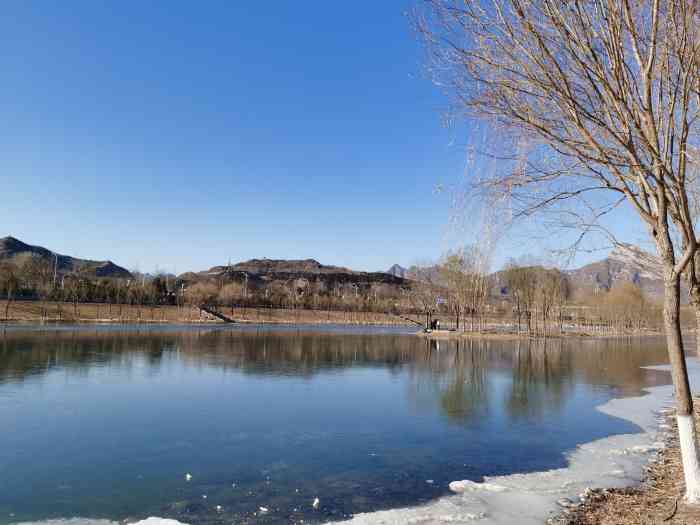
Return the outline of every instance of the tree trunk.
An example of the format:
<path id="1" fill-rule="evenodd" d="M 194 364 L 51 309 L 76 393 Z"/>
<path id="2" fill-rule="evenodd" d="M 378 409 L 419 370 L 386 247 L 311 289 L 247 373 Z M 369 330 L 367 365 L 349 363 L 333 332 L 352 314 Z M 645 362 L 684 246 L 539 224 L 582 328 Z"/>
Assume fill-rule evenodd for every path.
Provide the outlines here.
<path id="1" fill-rule="evenodd" d="M 696 304 L 698 305 L 694 305 L 695 316 L 696 322 L 696 355 L 700 357 L 700 304 Z"/>
<path id="2" fill-rule="evenodd" d="M 696 355 L 700 356 L 700 286 L 694 286 L 691 282 L 690 286 L 689 297 L 689 301 L 694 310 L 696 322 L 695 338 L 696 348 L 695 346 Z"/>
<path id="3" fill-rule="evenodd" d="M 664 325 L 675 394 L 677 407 L 677 419 L 682 461 L 686 485 L 686 501 L 695 503 L 700 502 L 700 465 L 693 411 L 693 403 L 689 384 L 681 334 L 679 313 L 680 307 L 680 276 L 666 276 L 664 295 Z"/>

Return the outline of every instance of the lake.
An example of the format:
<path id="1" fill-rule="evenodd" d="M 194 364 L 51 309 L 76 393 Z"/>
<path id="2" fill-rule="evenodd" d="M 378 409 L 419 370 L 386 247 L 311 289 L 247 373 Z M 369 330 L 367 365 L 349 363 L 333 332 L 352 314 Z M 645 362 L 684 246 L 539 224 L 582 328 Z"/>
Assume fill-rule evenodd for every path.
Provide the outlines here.
<path id="1" fill-rule="evenodd" d="M 401 329 L 334 327 L 271 327 L 103 326 L 0 327 L 0 508 L 0 524 L 73 517 L 135 520 L 154 515 L 192 523 L 315 523 L 342 519 L 357 513 L 424 503 L 449 493 L 449 481 L 566 467 L 566 453 L 580 444 L 608 436 L 639 431 L 633 424 L 601 413 L 594 408 L 614 397 L 640 395 L 645 387 L 670 383 L 668 372 L 639 368 L 667 362 L 663 339 L 510 341 L 431 341 Z"/>

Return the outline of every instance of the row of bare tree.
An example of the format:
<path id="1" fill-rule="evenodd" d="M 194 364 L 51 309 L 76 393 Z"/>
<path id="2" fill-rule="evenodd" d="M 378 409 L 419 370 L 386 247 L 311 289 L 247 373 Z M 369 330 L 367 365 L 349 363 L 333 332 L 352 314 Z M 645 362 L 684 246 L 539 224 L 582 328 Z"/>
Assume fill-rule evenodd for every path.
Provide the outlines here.
<path id="1" fill-rule="evenodd" d="M 160 305 L 197 306 L 204 304 L 220 307 L 267 307 L 316 310 L 421 314 L 429 318 L 436 316 L 451 319 L 457 331 L 481 331 L 488 328 L 502 329 L 512 327 L 518 332 L 541 335 L 568 330 L 601 333 L 623 333 L 638 332 L 658 324 L 658 312 L 637 287 L 631 284 L 573 300 L 565 274 L 556 269 L 510 262 L 501 273 L 491 274 L 487 257 L 474 246 L 448 252 L 437 264 L 412 266 L 409 270 L 407 285 L 400 287 L 377 283 L 363 287 L 353 283 L 338 284 L 329 288 L 324 282 L 311 282 L 302 278 L 256 286 L 252 282 L 227 279 L 202 281 L 188 286 L 174 278 L 137 276 L 129 280 L 95 278 L 79 271 L 58 277 L 46 260 L 32 256 L 19 266 L 5 262 L 0 265 L 0 297 L 6 298 L 4 318 L 8 319 L 13 298 L 26 298 L 40 301 L 45 317 L 48 301 L 72 303 L 76 319 L 80 303 L 104 303 L 109 305 L 156 306 Z"/>
<path id="2" fill-rule="evenodd" d="M 617 283 L 612 289 L 591 289 L 584 292 L 573 290 L 565 273 L 555 268 L 550 268 L 537 264 L 521 264 L 511 260 L 501 272 L 489 273 L 488 259 L 473 246 L 449 252 L 436 264 L 415 265 L 408 269 L 412 284 L 409 296 L 415 310 L 424 314 L 428 319 L 437 317 L 449 320 L 450 327 L 460 331 L 480 332 L 486 330 L 520 332 L 541 336 L 554 333 L 633 334 L 659 328 L 662 317 L 659 306 L 647 298 L 640 287 L 630 282 Z"/>
<path id="3" fill-rule="evenodd" d="M 8 320 L 12 302 L 16 299 L 39 300 L 44 306 L 48 301 L 72 303 L 76 311 L 80 303 L 124 304 L 142 306 L 174 305 L 195 307 L 205 304 L 221 307 L 263 307 L 322 310 L 407 313 L 412 311 L 410 287 L 403 287 L 379 282 L 371 283 L 357 283 L 351 282 L 330 284 L 322 280 L 311 280 L 302 278 L 267 282 L 263 284 L 223 276 L 190 284 L 176 278 L 163 275 L 150 276 L 134 273 L 134 279 L 98 278 L 80 269 L 67 274 L 57 274 L 50 262 L 40 257 L 30 257 L 18 264 L 5 261 L 0 264 L 0 298 L 6 299 L 4 317 Z"/>
<path id="4" fill-rule="evenodd" d="M 76 313 L 80 303 L 97 303 L 138 305 L 142 306 L 163 304 L 168 301 L 167 281 L 163 276 L 150 277 L 136 276 L 133 280 L 97 278 L 80 269 L 72 273 L 59 275 L 49 261 L 37 256 L 31 256 L 19 264 L 4 261 L 0 263 L 0 296 L 5 299 L 4 319 L 9 319 L 12 302 L 17 299 L 29 299 L 41 301 L 42 307 L 42 318 L 47 316 L 47 305 L 48 301 L 71 303 Z"/>

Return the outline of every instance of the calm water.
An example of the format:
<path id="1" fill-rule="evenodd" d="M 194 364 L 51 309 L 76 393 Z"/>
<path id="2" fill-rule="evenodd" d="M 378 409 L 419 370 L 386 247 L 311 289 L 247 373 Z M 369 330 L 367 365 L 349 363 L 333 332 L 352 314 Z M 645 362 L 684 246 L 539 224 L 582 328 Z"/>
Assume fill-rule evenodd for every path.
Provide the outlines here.
<path id="1" fill-rule="evenodd" d="M 288 523 L 290 519 L 320 522 L 370 510 L 417 504 L 446 494 L 451 480 L 565 467 L 564 453 L 578 444 L 613 434 L 639 431 L 632 425 L 593 410 L 612 396 L 638 395 L 645 386 L 669 383 L 668 374 L 638 367 L 666 362 L 662 341 L 440 342 L 439 346 L 419 337 L 390 330 L 257 328 L 233 329 L 108 327 L 31 329 L 9 327 L 0 337 L 0 523 L 74 516 L 117 519 L 165 516 L 191 523 Z M 315 496 L 321 498 L 320 510 L 310 508 Z"/>

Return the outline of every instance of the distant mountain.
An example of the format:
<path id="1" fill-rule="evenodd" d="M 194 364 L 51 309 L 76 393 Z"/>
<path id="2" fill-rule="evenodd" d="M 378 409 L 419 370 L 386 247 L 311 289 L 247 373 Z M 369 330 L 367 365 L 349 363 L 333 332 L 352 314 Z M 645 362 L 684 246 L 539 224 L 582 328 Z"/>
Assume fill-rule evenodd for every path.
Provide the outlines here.
<path id="1" fill-rule="evenodd" d="M 634 245 L 626 244 L 617 247 L 604 259 L 566 272 L 572 287 L 577 290 L 609 290 L 619 283 L 628 282 L 639 286 L 648 296 L 656 298 L 663 297 L 663 283 L 661 269 L 657 258 L 653 255 Z"/>
<path id="2" fill-rule="evenodd" d="M 406 287 L 413 280 L 439 281 L 439 266 L 423 267 L 419 273 L 395 264 L 385 272 L 360 272 L 343 267 L 323 264 L 314 259 L 293 260 L 257 258 L 230 265 L 216 266 L 202 272 L 188 272 L 178 276 L 177 280 L 188 285 L 198 282 L 246 281 L 251 287 L 277 285 L 286 287 L 294 280 L 298 286 L 311 285 L 329 290 L 338 286 L 353 285 L 366 290 L 377 283 L 391 287 Z M 649 298 L 658 299 L 663 296 L 663 281 L 659 263 L 655 256 L 634 245 L 626 244 L 617 247 L 605 258 L 576 269 L 564 271 L 574 292 L 582 292 L 611 289 L 620 283 L 628 282 L 640 286 Z M 31 245 L 13 237 L 0 238 L 0 261 L 10 261 L 20 266 L 31 257 L 39 257 L 56 268 L 59 275 L 78 273 L 100 278 L 135 278 L 128 270 L 109 261 L 88 260 L 55 253 L 44 247 Z M 508 295 L 503 272 L 496 272 L 493 276 L 493 293 L 497 296 Z"/>
<path id="3" fill-rule="evenodd" d="M 74 273 L 81 273 L 91 277 L 108 278 L 132 278 L 131 272 L 109 261 L 100 261 L 81 259 L 65 255 L 57 254 L 46 248 L 27 244 L 11 236 L 0 238 L 0 261 L 8 261 L 20 266 L 32 257 L 38 257 L 55 267 L 59 276 Z"/>
<path id="4" fill-rule="evenodd" d="M 624 283 L 631 283 L 640 287 L 649 299 L 660 300 L 663 296 L 663 282 L 661 269 L 657 258 L 652 254 L 643 250 L 637 246 L 629 244 L 620 244 L 603 259 L 583 266 L 579 268 L 564 271 L 572 293 L 587 293 L 599 291 L 607 291 Z M 502 297 L 508 295 L 505 271 L 498 271 L 493 274 L 493 295 Z M 687 293 L 683 289 L 681 299 L 687 301 Z M 541 268 L 539 265 L 532 268 Z"/>
<path id="5" fill-rule="evenodd" d="M 288 273 L 322 274 L 343 273 L 357 273 L 346 268 L 329 265 L 324 265 L 313 259 L 294 260 L 274 259 L 253 259 L 235 264 L 231 267 L 236 271 L 242 271 L 261 274 Z"/>
<path id="6" fill-rule="evenodd" d="M 395 276 L 395 277 L 404 278 L 406 277 L 407 269 L 397 264 L 393 264 L 386 273 Z"/>
<path id="7" fill-rule="evenodd" d="M 195 273 L 189 272 L 178 277 L 182 282 L 191 283 L 210 280 L 225 280 L 238 281 L 247 280 L 250 285 L 260 284 L 268 285 L 275 282 L 282 284 L 288 283 L 293 280 L 304 281 L 308 283 L 316 283 L 323 287 L 329 288 L 337 285 L 354 284 L 366 289 L 373 284 L 383 284 L 399 286 L 404 284 L 404 279 L 384 272 L 364 272 L 354 271 L 347 268 L 323 264 L 313 259 L 294 260 L 274 259 L 252 259 L 247 261 L 225 266 L 216 266 L 204 271 Z"/>

